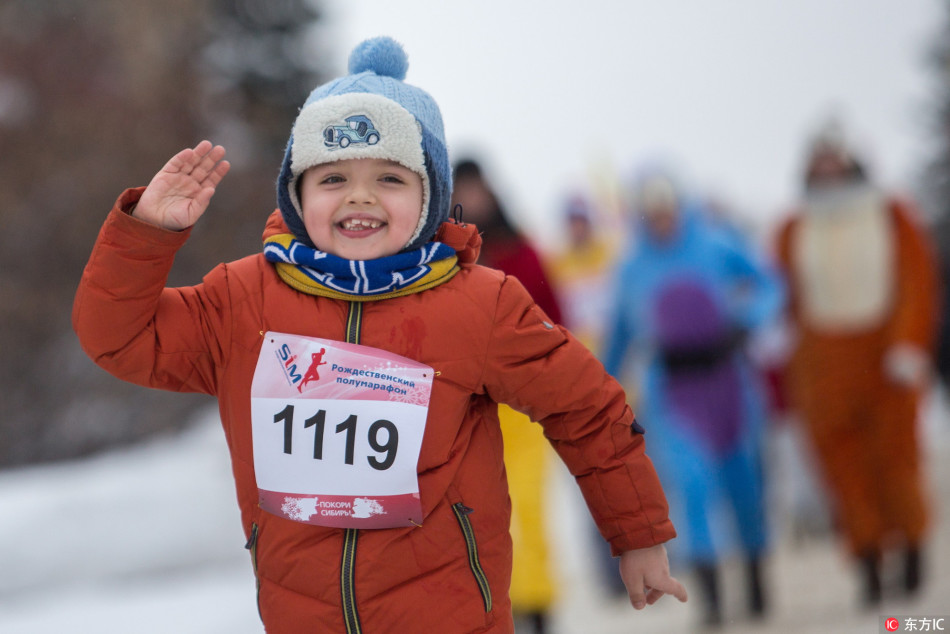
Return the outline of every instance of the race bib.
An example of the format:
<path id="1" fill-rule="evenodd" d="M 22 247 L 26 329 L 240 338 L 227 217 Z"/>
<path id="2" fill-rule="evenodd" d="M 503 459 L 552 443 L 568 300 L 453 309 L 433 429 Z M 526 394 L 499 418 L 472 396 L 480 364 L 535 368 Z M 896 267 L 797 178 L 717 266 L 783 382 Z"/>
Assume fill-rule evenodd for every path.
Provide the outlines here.
<path id="1" fill-rule="evenodd" d="M 254 464 L 261 508 L 276 515 L 303 523 L 342 528 L 387 528 L 422 524 L 422 512 L 418 486 L 417 467 L 431 395 L 433 368 L 380 349 L 319 338 L 267 332 L 252 382 L 251 401 Z"/>

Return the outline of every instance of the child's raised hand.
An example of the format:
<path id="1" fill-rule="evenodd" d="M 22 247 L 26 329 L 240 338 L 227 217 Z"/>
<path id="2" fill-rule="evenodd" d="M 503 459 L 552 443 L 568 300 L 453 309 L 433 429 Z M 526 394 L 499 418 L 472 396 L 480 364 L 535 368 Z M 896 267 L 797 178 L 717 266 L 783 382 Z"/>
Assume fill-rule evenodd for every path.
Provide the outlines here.
<path id="1" fill-rule="evenodd" d="M 631 602 L 635 609 L 643 609 L 647 604 L 652 605 L 665 594 L 671 594 L 682 602 L 687 601 L 687 593 L 685 587 L 670 575 L 666 549 L 661 543 L 652 547 L 627 551 L 620 555 L 620 573 Z"/>
<path id="2" fill-rule="evenodd" d="M 224 160 L 225 150 L 222 146 L 213 146 L 211 142 L 204 140 L 193 148 L 184 149 L 169 160 L 150 182 L 132 213 L 136 218 L 170 230 L 182 230 L 193 225 L 206 210 L 217 186 L 230 168 L 230 164 Z"/>

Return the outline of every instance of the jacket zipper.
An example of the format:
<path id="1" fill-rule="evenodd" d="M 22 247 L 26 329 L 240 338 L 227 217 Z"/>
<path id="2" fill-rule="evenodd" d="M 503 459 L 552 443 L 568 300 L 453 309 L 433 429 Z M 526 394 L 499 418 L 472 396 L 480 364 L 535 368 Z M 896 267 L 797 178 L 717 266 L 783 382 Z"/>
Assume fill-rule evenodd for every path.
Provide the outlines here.
<path id="1" fill-rule="evenodd" d="M 250 552 L 256 584 L 256 600 L 259 616 L 262 618 L 260 603 L 260 594 L 261 584 L 260 577 L 258 573 L 257 546 L 259 528 L 257 523 L 252 523 L 250 536 L 244 547 Z"/>
<path id="2" fill-rule="evenodd" d="M 361 634 L 362 630 L 355 597 L 355 572 L 356 550 L 359 533 L 358 529 L 350 528 L 345 530 L 341 566 L 341 593 L 345 625 L 347 634 Z M 354 301 L 349 303 L 349 309 L 346 326 L 346 343 L 360 344 L 362 321 L 363 303 Z"/>
<path id="3" fill-rule="evenodd" d="M 462 531 L 465 541 L 470 567 L 477 583 L 482 596 L 486 613 L 491 612 L 492 608 L 492 596 L 487 577 L 480 563 L 474 530 L 468 516 L 472 513 L 472 509 L 459 502 L 453 505 L 452 507 Z"/>
<path id="4" fill-rule="evenodd" d="M 345 334 L 347 343 L 360 344 L 362 322 L 363 304 L 360 302 L 354 301 L 350 302 Z"/>
<path id="5" fill-rule="evenodd" d="M 347 634 L 360 634 L 362 631 L 355 598 L 354 573 L 357 541 L 359 533 L 358 529 L 348 528 L 345 532 L 341 568 L 341 587 L 344 616 Z"/>

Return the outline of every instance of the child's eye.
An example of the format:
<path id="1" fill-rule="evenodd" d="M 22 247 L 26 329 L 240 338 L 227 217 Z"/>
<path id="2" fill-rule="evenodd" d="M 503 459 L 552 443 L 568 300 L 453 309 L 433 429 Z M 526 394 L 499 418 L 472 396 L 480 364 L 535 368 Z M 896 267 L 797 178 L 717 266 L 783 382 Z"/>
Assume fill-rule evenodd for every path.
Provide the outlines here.
<path id="1" fill-rule="evenodd" d="M 398 183 L 400 184 L 406 182 L 402 178 L 396 175 L 386 175 L 381 178 L 382 182 L 394 183 Z"/>
<path id="2" fill-rule="evenodd" d="M 336 174 L 331 174 L 326 176 L 320 180 L 320 184 L 336 184 L 344 182 L 345 179 L 341 176 Z"/>

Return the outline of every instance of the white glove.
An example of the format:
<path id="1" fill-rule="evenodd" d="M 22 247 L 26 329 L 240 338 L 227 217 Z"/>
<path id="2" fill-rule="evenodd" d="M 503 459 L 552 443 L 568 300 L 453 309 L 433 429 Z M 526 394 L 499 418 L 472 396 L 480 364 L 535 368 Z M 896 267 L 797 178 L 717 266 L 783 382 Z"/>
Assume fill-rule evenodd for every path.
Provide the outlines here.
<path id="1" fill-rule="evenodd" d="M 923 386 L 930 372 L 930 362 L 929 355 L 918 346 L 906 343 L 899 343 L 891 346 L 884 355 L 884 369 L 887 376 L 896 383 L 908 387 L 916 387 Z"/>

